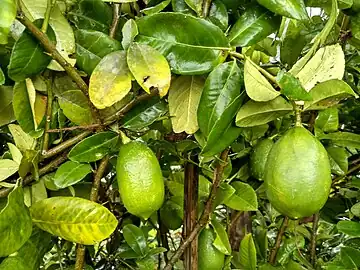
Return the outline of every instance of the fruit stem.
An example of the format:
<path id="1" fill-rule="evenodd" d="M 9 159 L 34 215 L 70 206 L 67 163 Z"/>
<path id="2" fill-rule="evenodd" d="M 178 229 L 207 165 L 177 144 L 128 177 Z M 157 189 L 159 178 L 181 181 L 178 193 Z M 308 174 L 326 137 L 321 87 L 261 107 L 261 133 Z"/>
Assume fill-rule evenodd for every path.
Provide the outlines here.
<path id="1" fill-rule="evenodd" d="M 289 219 L 288 217 L 284 217 L 282 224 L 278 233 L 276 239 L 275 245 L 271 252 L 269 262 L 270 264 L 274 265 L 276 261 L 276 257 L 278 250 L 280 247 L 285 230 L 288 224 Z"/>
<path id="2" fill-rule="evenodd" d="M 293 107 L 295 114 L 295 120 L 296 118 L 295 126 L 297 127 L 302 126 L 301 111 L 302 111 L 301 108 L 301 103 L 295 101 L 294 103 L 293 101 Z"/>

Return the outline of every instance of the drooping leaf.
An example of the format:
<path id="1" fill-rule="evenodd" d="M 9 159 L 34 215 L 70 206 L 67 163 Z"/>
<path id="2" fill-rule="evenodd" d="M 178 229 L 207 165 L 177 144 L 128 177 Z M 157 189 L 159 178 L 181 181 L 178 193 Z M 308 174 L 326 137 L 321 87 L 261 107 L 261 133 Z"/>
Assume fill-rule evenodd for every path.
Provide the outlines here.
<path id="1" fill-rule="evenodd" d="M 35 149 L 36 144 L 36 140 L 34 139 L 29 135 L 23 131 L 19 125 L 11 124 L 9 124 L 8 127 L 14 139 L 16 147 L 22 152 L 24 152 L 28 149 Z"/>
<path id="2" fill-rule="evenodd" d="M 191 75 L 203 74 L 209 72 L 217 65 L 225 60 L 225 55 L 221 50 L 229 47 L 228 41 L 220 29 L 208 21 L 190 16 L 185 14 L 177 13 L 161 13 L 150 16 L 141 17 L 137 22 L 139 33 L 135 41 L 152 46 L 165 56 L 169 62 L 172 72 L 176 74 Z"/>
<path id="3" fill-rule="evenodd" d="M 337 226 L 338 231 L 339 231 L 346 234 L 350 236 L 356 237 L 360 237 L 360 224 L 359 222 L 343 220 L 338 222 L 336 228 Z"/>
<path id="4" fill-rule="evenodd" d="M 104 57 L 99 63 L 94 70 L 90 78 L 89 92 L 89 96 L 92 103 L 99 109 L 103 109 L 110 106 L 124 98 L 129 92 L 131 88 L 131 75 L 127 65 L 126 58 L 126 51 L 117 51 L 109 54 Z"/>
<path id="5" fill-rule="evenodd" d="M 79 90 L 70 90 L 65 92 L 58 96 L 58 100 L 60 107 L 67 118 L 74 123 L 78 125 L 87 125 L 92 123 L 93 121 L 89 105 L 86 96 Z"/>
<path id="6" fill-rule="evenodd" d="M 24 203 L 23 192 L 22 187 L 16 186 L 10 193 L 8 196 L 6 205 L 1 209 L 0 214 L 0 257 L 4 257 L 10 255 L 16 251 L 28 240 L 31 235 L 32 228 L 32 224 L 29 212 L 27 208 Z"/>
<path id="7" fill-rule="evenodd" d="M 101 159 L 113 149 L 118 141 L 118 137 L 116 133 L 112 132 L 100 132 L 85 139 L 80 142 L 72 148 L 68 155 L 69 159 L 75 162 L 93 162 Z"/>
<path id="8" fill-rule="evenodd" d="M 257 0 L 257 2 L 266 8 L 273 12 L 283 16 L 293 18 L 299 20 L 308 20 L 308 17 L 306 9 L 303 0 Z"/>
<path id="9" fill-rule="evenodd" d="M 235 189 L 235 193 L 229 198 L 224 202 L 227 206 L 233 209 L 241 211 L 253 211 L 257 210 L 258 206 L 257 197 L 255 192 L 253 188 L 249 185 L 248 184 L 237 181 L 231 183 L 231 186 Z"/>
<path id="10" fill-rule="evenodd" d="M 226 255 L 230 255 L 231 253 L 231 248 L 228 236 L 226 231 L 222 224 L 217 221 L 216 219 L 212 219 L 211 223 L 213 226 L 214 230 L 216 234 L 216 237 L 213 243 L 213 244 L 218 250 Z"/>
<path id="11" fill-rule="evenodd" d="M 76 57 L 77 65 L 80 69 L 84 71 L 90 76 L 97 65 L 103 57 L 110 53 L 121 49 L 121 44 L 116 40 L 111 38 L 107 35 L 99 31 L 80 29 L 75 32 L 76 44 Z"/>
<path id="12" fill-rule="evenodd" d="M 329 156 L 330 160 L 331 169 L 332 173 L 339 175 L 344 175 L 347 173 L 348 169 L 348 157 L 347 152 L 344 148 L 331 146 L 326 148 L 327 151 Z"/>
<path id="13" fill-rule="evenodd" d="M 343 77 L 345 69 L 345 57 L 341 47 L 339 44 L 335 44 L 321 48 L 316 53 L 310 60 L 302 69 L 296 76 L 304 87 L 306 91 L 310 91 L 313 87 L 319 84 L 319 83 L 331 80 L 341 80 Z"/>
<path id="14" fill-rule="evenodd" d="M 341 80 L 334 79 L 317 84 L 310 92 L 312 99 L 311 101 L 306 101 L 304 105 L 304 110 L 318 110 L 325 109 L 336 104 L 343 99 L 353 96 L 357 96 L 349 85 L 345 82 Z"/>
<path id="15" fill-rule="evenodd" d="M 272 100 L 279 96 L 280 92 L 276 91 L 270 83 L 260 72 L 256 67 L 254 62 L 250 58 L 246 58 L 244 68 L 244 78 L 246 93 L 252 100 L 260 102 L 264 102 Z"/>
<path id="16" fill-rule="evenodd" d="M 289 73 L 288 72 L 280 71 L 277 76 L 277 80 L 281 88 L 281 93 L 291 100 L 300 100 L 307 101 L 312 100 L 312 98 L 310 94 L 304 89 L 299 80 Z"/>
<path id="17" fill-rule="evenodd" d="M 136 22 L 132 19 L 129 19 L 124 25 L 122 29 L 122 34 L 123 36 L 121 44 L 125 51 L 126 50 L 127 50 L 134 39 L 138 34 L 139 33 L 138 30 Z"/>
<path id="18" fill-rule="evenodd" d="M 141 256 L 145 256 L 148 252 L 149 250 L 148 248 L 146 239 L 142 230 L 134 225 L 133 224 L 129 224 L 123 227 L 123 235 L 127 243 L 137 254 Z"/>
<path id="19" fill-rule="evenodd" d="M 16 119 L 13 110 L 12 102 L 13 96 L 13 91 L 12 87 L 8 86 L 0 86 L 0 126 L 2 126 L 10 123 Z"/>
<path id="20" fill-rule="evenodd" d="M 153 88 L 158 89 L 161 98 L 166 95 L 170 86 L 171 75 L 170 68 L 166 59 L 156 50 L 152 47 L 144 44 L 136 43 L 132 43 L 129 48 L 127 54 L 127 62 L 130 70 L 133 75 L 138 83 L 146 92 L 150 93 Z"/>
<path id="21" fill-rule="evenodd" d="M 12 50 L 10 61 L 8 68 L 8 74 L 11 79 L 17 82 L 23 81 L 27 78 L 38 74 L 46 68 L 52 59 L 50 55 L 46 54 L 45 51 L 38 41 L 34 38 L 29 30 L 25 30 L 20 37 L 16 42 Z M 55 34 L 51 27 L 48 27 L 47 34 L 50 40 L 54 42 L 55 40 Z M 42 24 L 42 20 L 38 20 L 33 23 L 39 28 Z"/>
<path id="22" fill-rule="evenodd" d="M 17 9 L 15 0 L 3 0 L 1 4 L 0 17 L 0 44 L 7 44 L 8 40 L 8 36 L 10 29 L 10 27 L 15 19 L 16 15 L 16 9 Z"/>
<path id="23" fill-rule="evenodd" d="M 222 1 L 218 0 L 214 0 L 216 1 L 212 1 L 211 6 L 209 11 L 208 20 L 209 20 L 214 24 L 224 31 L 227 29 L 228 25 L 228 16 L 227 9 L 225 5 Z"/>
<path id="24" fill-rule="evenodd" d="M 241 107 L 236 116 L 236 125 L 240 127 L 248 127 L 261 125 L 267 123 L 280 117 L 284 116 L 292 111 L 294 107 L 283 98 L 280 96 L 273 100 L 266 102 L 256 102 L 251 100 L 246 103 Z"/>
<path id="25" fill-rule="evenodd" d="M 253 45 L 262 40 L 275 31 L 279 27 L 280 23 L 280 17 L 276 16 L 267 10 L 257 5 L 249 6 L 241 16 L 236 22 L 230 30 L 228 38 L 232 46 L 243 47 Z"/>
<path id="26" fill-rule="evenodd" d="M 154 6 L 149 7 L 142 10 L 140 11 L 143 13 L 147 15 L 150 15 L 155 14 L 163 10 L 164 9 L 170 4 L 171 0 L 165 0 Z"/>
<path id="27" fill-rule="evenodd" d="M 239 249 L 240 256 L 239 261 L 242 266 L 247 270 L 256 270 L 257 268 L 256 250 L 254 242 L 251 233 L 245 235 L 240 244 L 240 251 Z"/>
<path id="28" fill-rule="evenodd" d="M 167 103 L 157 97 L 155 97 L 145 102 L 143 102 L 137 105 L 121 119 L 121 126 L 134 131 L 141 130 L 150 125 L 160 118 L 162 116 L 168 112 Z"/>
<path id="29" fill-rule="evenodd" d="M 30 211 L 33 223 L 43 230 L 72 242 L 87 245 L 93 245 L 110 236 L 110 235 L 116 228 L 118 222 L 115 216 L 107 209 L 103 206 L 85 199 L 73 197 L 53 197 L 37 202 L 31 206 Z"/>
<path id="30" fill-rule="evenodd" d="M 81 181 L 86 175 L 90 173 L 92 168 L 89 164 L 82 164 L 77 162 L 71 161 L 67 161 L 67 162 L 63 164 L 58 168 L 54 177 L 54 181 L 55 185 L 59 188 L 65 188 L 69 186 L 71 186 Z"/>
<path id="31" fill-rule="evenodd" d="M 194 134 L 198 129 L 197 111 L 199 104 L 202 91 L 205 83 L 203 78 L 199 76 L 180 76 L 174 81 L 173 81 L 169 90 L 169 95 L 168 99 L 169 105 L 169 110 L 173 129 L 175 133 L 180 133 L 184 131 L 189 134 Z"/>
<path id="32" fill-rule="evenodd" d="M 344 147 L 352 147 L 360 149 L 360 135 L 358 134 L 353 133 L 349 132 L 339 132 L 341 131 L 337 132 L 326 134 L 321 135 L 317 138 L 322 139 L 330 140 L 333 144 Z"/>
<path id="33" fill-rule="evenodd" d="M 344 246 L 346 247 L 341 247 L 340 254 L 342 263 L 346 268 L 347 269 L 356 269 L 360 267 L 360 251 L 357 249 L 350 247 L 348 247 Z"/>
<path id="34" fill-rule="evenodd" d="M 17 172 L 19 168 L 19 164 L 12 160 L 8 159 L 0 159 L 0 182 L 7 179 L 10 176 Z"/>
<path id="35" fill-rule="evenodd" d="M 317 132 L 318 128 L 322 132 L 334 132 L 338 130 L 339 126 L 339 120 L 338 109 L 334 107 L 335 108 L 330 108 L 320 111 L 317 116 L 315 122 L 315 132 Z"/>

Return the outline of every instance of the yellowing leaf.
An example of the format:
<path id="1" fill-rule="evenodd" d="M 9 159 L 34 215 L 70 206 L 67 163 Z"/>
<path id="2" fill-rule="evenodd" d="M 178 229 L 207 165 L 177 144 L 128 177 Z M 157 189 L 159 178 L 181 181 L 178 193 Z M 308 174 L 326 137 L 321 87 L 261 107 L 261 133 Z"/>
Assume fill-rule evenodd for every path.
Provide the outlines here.
<path id="1" fill-rule="evenodd" d="M 341 80 L 343 77 L 345 69 L 345 57 L 341 47 L 339 44 L 335 44 L 321 48 L 316 53 L 309 61 L 301 70 L 296 76 L 299 80 L 305 89 L 308 93 L 316 84 L 333 79 L 337 79 Z"/>
<path id="2" fill-rule="evenodd" d="M 203 78 L 199 76 L 180 76 L 173 82 L 169 90 L 169 96 L 168 98 L 170 115 L 173 129 L 175 133 L 180 133 L 184 131 L 189 134 L 193 134 L 199 129 L 197 118 L 197 111 L 200 100 L 201 95 L 205 82 Z"/>
<path id="3" fill-rule="evenodd" d="M 168 62 L 163 55 L 153 48 L 147 45 L 143 44 L 136 43 L 132 43 L 128 49 L 127 60 L 128 65 L 130 70 L 139 84 L 146 92 L 150 93 L 152 88 L 157 88 L 161 97 L 166 95 L 170 86 L 171 74 Z"/>
<path id="4" fill-rule="evenodd" d="M 0 181 L 6 180 L 9 176 L 13 175 L 14 173 L 18 171 L 19 165 L 19 164 L 12 160 L 8 159 L 0 159 Z"/>
<path id="5" fill-rule="evenodd" d="M 269 101 L 274 99 L 281 94 L 277 91 L 276 91 L 264 76 L 259 72 L 255 66 L 254 62 L 248 58 L 246 58 L 244 69 L 244 78 L 245 86 L 247 94 L 251 99 L 255 101 L 262 102 Z"/>
<path id="6" fill-rule="evenodd" d="M 8 127 L 12 136 L 13 136 L 15 143 L 16 147 L 22 152 L 24 152 L 28 149 L 35 149 L 36 144 L 36 140 L 32 138 L 29 134 L 25 133 L 19 125 L 11 124 L 9 124 Z"/>
<path id="7" fill-rule="evenodd" d="M 127 95 L 131 88 L 131 74 L 128 68 L 126 60 L 126 51 L 116 51 L 105 56 L 99 63 L 94 70 L 90 78 L 89 94 L 91 102 L 99 109 L 103 109 L 110 106 L 119 101 Z"/>

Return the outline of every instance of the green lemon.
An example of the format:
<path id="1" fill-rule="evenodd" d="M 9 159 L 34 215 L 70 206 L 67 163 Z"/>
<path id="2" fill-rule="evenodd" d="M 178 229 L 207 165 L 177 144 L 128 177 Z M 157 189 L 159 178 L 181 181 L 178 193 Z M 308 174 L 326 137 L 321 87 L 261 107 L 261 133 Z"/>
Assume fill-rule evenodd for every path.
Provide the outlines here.
<path id="1" fill-rule="evenodd" d="M 331 172 L 328 154 L 323 146 L 309 131 L 302 127 L 294 127 L 286 132 L 283 137 L 274 144 L 267 159 L 265 177 L 264 179 L 267 196 L 272 205 L 282 214 L 294 219 L 310 216 L 320 210 L 324 205 L 328 198 L 331 185 Z"/>
<path id="2" fill-rule="evenodd" d="M 120 195 L 126 209 L 132 214 L 145 219 L 148 219 L 152 213 L 156 211 L 162 206 L 164 199 L 164 181 L 158 161 L 152 150 L 142 143 L 138 142 L 131 142 L 122 146 L 121 145 L 117 161 L 117 177 Z"/>
<path id="3" fill-rule="evenodd" d="M 250 166 L 251 172 L 253 177 L 259 180 L 264 180 L 266 162 L 271 149 L 272 148 L 274 144 L 272 140 L 268 138 L 263 140 L 262 140 L 256 144 L 250 156 Z"/>
<path id="4" fill-rule="evenodd" d="M 224 264 L 225 255 L 214 247 L 213 243 L 216 237 L 216 234 L 211 227 L 207 228 L 204 228 L 201 232 L 198 239 L 198 270 L 220 270 L 223 268 Z"/>

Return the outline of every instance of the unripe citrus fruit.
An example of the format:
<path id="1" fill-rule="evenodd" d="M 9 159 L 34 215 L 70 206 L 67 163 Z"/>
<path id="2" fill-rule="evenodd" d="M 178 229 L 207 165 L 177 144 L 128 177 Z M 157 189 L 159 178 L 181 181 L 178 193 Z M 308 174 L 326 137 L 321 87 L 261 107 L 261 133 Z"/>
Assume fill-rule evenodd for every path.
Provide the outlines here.
<path id="1" fill-rule="evenodd" d="M 250 156 L 250 166 L 251 172 L 253 177 L 259 180 L 264 180 L 266 162 L 271 149 L 274 144 L 272 140 L 268 138 L 257 143 L 253 149 L 253 150 Z"/>
<path id="2" fill-rule="evenodd" d="M 283 137 L 274 144 L 267 159 L 265 177 L 265 185 L 268 199 L 275 208 L 282 214 L 295 219 L 310 216 L 320 210 L 324 205 L 329 195 L 331 184 L 331 172 L 328 154 L 323 146 L 309 131 L 302 127 L 294 127 L 286 132 Z"/>
<path id="3" fill-rule="evenodd" d="M 149 218 L 152 213 L 156 211 L 162 206 L 164 199 L 164 183 L 159 163 L 152 150 L 142 143 L 138 142 L 131 142 L 122 146 L 121 145 L 117 161 L 117 177 L 120 195 L 126 209 L 132 214 L 145 219 Z"/>
<path id="4" fill-rule="evenodd" d="M 198 239 L 198 270 L 222 270 L 224 263 L 225 255 L 221 252 L 213 245 L 216 235 L 212 228 L 204 228 L 201 232 Z"/>

